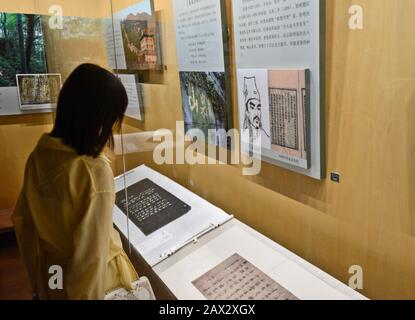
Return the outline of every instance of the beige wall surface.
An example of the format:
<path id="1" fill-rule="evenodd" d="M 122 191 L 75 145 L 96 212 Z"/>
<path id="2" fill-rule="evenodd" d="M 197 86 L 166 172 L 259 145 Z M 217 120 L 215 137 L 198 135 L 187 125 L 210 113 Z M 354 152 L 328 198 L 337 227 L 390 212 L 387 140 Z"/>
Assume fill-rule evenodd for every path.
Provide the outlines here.
<path id="1" fill-rule="evenodd" d="M 364 294 L 371 298 L 415 298 L 415 201 L 413 195 L 415 188 L 415 167 L 412 162 L 415 154 L 415 53 L 414 28 L 415 2 L 410 0 L 327 0 L 326 4 L 325 115 L 327 174 L 333 171 L 341 173 L 341 182 L 337 184 L 329 180 L 317 181 L 263 162 L 261 174 L 254 177 L 243 176 L 240 167 L 229 165 L 188 165 L 156 166 L 149 152 L 126 156 L 127 170 L 144 162 L 162 172 L 299 255 L 346 283 L 350 276 L 348 272 L 350 265 L 361 265 L 364 272 Z M 175 120 L 182 120 L 182 115 L 172 7 L 171 0 L 154 0 L 154 4 L 162 23 L 162 44 L 164 65 L 163 81 L 156 84 L 147 83 L 142 86 L 145 109 L 145 122 L 141 123 L 127 120 L 124 129 L 129 132 L 162 128 L 175 129 Z M 22 180 L 24 161 L 43 131 L 49 130 L 52 120 L 46 116 L 35 115 L 22 117 L 0 117 L 0 144 L 5 151 L 0 157 L 0 209 L 13 206 Z M 361 4 L 364 10 L 364 30 L 352 31 L 348 28 L 349 7 L 354 4 Z M 234 126 L 238 126 L 234 57 L 230 47 L 233 96 Z M 26 10 L 26 6 L 20 4 L 27 1 L 13 1 L 17 6 L 12 8 L 0 0 L 0 11 Z M 86 16 L 89 0 L 73 6 L 73 15 Z M 115 12 L 136 2 L 132 0 L 113 0 Z M 107 16 L 108 2 L 100 2 L 95 8 L 101 8 L 98 16 Z M 231 0 L 226 0 L 229 28 L 232 32 Z M 118 158 L 113 164 L 117 173 L 121 171 L 122 165 Z M 106 55 L 104 51 L 99 58 L 103 64 Z M 77 54 L 75 50 L 68 58 Z"/>

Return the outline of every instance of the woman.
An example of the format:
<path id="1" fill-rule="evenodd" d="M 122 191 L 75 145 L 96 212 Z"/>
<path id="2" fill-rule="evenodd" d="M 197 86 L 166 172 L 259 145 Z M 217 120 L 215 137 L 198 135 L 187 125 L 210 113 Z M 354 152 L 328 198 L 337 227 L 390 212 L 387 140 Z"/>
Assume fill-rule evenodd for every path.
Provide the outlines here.
<path id="1" fill-rule="evenodd" d="M 137 274 L 122 248 L 119 235 L 114 229 L 112 223 L 112 211 L 115 199 L 113 174 L 108 160 L 102 153 L 104 148 L 113 144 L 112 132 L 115 127 L 120 127 L 128 102 L 127 94 L 120 80 L 112 74 L 98 66 L 90 64 L 83 64 L 72 73 L 64 84 L 59 97 L 55 124 L 51 133 L 43 135 L 27 161 L 23 187 L 13 217 L 19 248 L 28 272 L 33 292 L 41 299 L 102 299 L 108 291 L 121 286 L 130 289 L 133 281 L 137 279 Z"/>

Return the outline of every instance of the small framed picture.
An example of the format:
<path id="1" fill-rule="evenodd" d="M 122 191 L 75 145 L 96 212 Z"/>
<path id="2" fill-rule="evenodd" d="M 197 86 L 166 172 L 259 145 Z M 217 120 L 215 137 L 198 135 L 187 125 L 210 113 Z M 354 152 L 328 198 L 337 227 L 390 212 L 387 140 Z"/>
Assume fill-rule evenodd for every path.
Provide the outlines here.
<path id="1" fill-rule="evenodd" d="M 24 110 L 49 109 L 56 108 L 61 87 L 62 87 L 61 74 L 16 74 L 16 80 L 18 89 L 18 93 L 20 109 Z"/>

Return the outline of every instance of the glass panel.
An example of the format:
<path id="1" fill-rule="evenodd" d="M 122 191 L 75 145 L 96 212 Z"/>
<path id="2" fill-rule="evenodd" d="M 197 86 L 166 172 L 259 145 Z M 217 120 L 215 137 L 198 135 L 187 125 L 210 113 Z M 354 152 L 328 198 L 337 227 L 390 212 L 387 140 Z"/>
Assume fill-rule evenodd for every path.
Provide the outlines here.
<path id="1" fill-rule="evenodd" d="M 111 15 L 111 4 L 109 0 L 94 0 L 90 1 L 74 0 L 22 0 L 20 1 L 0 1 L 0 144 L 2 148 L 2 156 L 0 156 L 0 176 L 2 182 L 0 188 L 0 213 L 9 227 L 11 222 L 9 217 L 15 204 L 22 185 L 26 160 L 42 135 L 52 130 L 58 96 L 62 84 L 75 67 L 85 62 L 108 66 L 103 33 L 103 18 Z"/>
<path id="2" fill-rule="evenodd" d="M 225 164 L 229 155 L 226 131 L 233 127 L 230 84 L 228 39 L 224 1 L 208 1 L 215 6 L 201 6 L 211 16 L 206 23 L 215 29 L 212 36 L 199 27 L 199 34 L 206 37 L 203 52 L 197 53 L 198 48 L 191 49 L 196 57 L 188 57 L 190 67 L 183 67 L 178 56 L 180 47 L 177 42 L 174 5 L 173 1 L 143 0 L 112 0 L 114 36 L 106 39 L 108 56 L 115 56 L 114 72 L 118 74 L 130 93 L 130 104 L 122 128 L 123 134 L 116 137 L 116 173 L 127 173 L 120 178 L 118 185 L 120 200 L 130 199 L 122 211 L 132 219 L 127 226 L 120 222 L 131 242 L 145 254 L 152 245 L 163 247 L 163 241 L 169 244 L 168 237 L 173 237 L 169 228 L 160 234 L 158 230 L 185 214 L 186 202 L 192 199 L 173 199 L 155 186 L 142 185 L 126 188 L 131 182 L 128 173 L 140 165 L 145 165 L 166 176 L 209 200 L 209 190 L 197 184 L 198 173 L 192 170 L 188 162 L 198 158 L 203 161 L 216 161 L 220 150 L 225 156 Z M 158 219 L 152 225 L 146 217 L 147 226 L 140 222 L 141 215 L 147 216 L 147 210 L 138 210 L 133 196 L 149 190 L 157 190 L 157 194 L 168 202 L 182 205 L 169 219 Z M 198 156 L 190 152 L 185 156 L 185 148 L 197 137 L 201 137 L 202 148 L 213 152 L 210 158 L 203 156 L 204 150 L 198 150 Z M 191 235 L 193 226 L 199 233 L 205 227 L 206 221 L 198 218 L 181 233 Z M 181 40 L 187 47 L 198 43 L 192 34 L 185 35 L 181 29 Z M 202 69 L 192 68 L 191 64 L 199 64 L 198 59 L 213 60 L 213 64 L 207 61 Z M 215 54 L 215 59 L 207 59 L 207 54 Z M 144 235 L 149 243 L 153 240 L 152 244 L 144 243 Z M 135 101 L 139 101 L 140 109 L 135 105 Z M 139 99 L 134 98 L 137 91 Z M 158 259 L 151 257 L 153 263 Z M 188 41 L 189 37 L 193 37 L 193 41 Z"/>
<path id="3" fill-rule="evenodd" d="M 171 61 L 169 67 L 165 51 L 175 50 L 175 46 L 167 43 L 165 31 L 166 25 L 166 12 L 155 6 L 154 2 L 149 0 L 139 1 L 132 1 L 112 0 L 113 17 L 113 34 L 106 34 L 106 41 L 108 56 L 115 56 L 115 65 L 111 66 L 118 75 L 126 88 L 129 98 L 129 103 L 122 129 L 123 134 L 115 137 L 116 143 L 115 154 L 117 155 L 115 163 L 117 174 L 128 171 L 144 163 L 151 166 L 153 155 L 154 143 L 152 142 L 154 132 L 162 128 L 174 130 L 176 118 L 180 119 L 182 115 L 173 116 L 176 111 L 173 105 L 168 114 L 159 108 L 160 104 L 168 104 L 174 101 L 177 96 L 174 86 L 169 85 L 170 77 L 177 76 L 176 61 Z M 128 198 L 127 180 L 124 175 L 117 183 L 124 193 L 120 192 L 117 197 Z M 124 213 L 129 216 L 131 211 L 129 205 L 125 207 Z M 157 170 L 165 173 L 169 168 L 164 166 L 165 170 L 157 166 Z M 130 230 L 131 226 L 125 224 L 125 230 Z M 181 174 L 181 180 L 185 182 L 185 176 Z M 135 239 L 130 239 L 134 243 Z"/>

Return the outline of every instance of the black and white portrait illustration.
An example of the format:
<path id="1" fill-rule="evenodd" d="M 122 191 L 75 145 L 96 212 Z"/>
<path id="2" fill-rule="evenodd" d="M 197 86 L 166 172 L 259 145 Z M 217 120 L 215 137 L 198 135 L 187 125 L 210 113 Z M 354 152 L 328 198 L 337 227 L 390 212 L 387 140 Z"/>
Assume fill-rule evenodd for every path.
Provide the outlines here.
<path id="1" fill-rule="evenodd" d="M 244 124 L 243 129 L 248 129 L 250 134 L 251 139 L 258 139 L 262 132 L 269 137 L 269 133 L 264 130 L 262 123 L 262 115 L 261 110 L 262 106 L 261 101 L 261 96 L 256 83 L 256 77 L 244 77 L 244 87 L 243 92 L 245 99 L 245 113 Z"/>
<path id="2" fill-rule="evenodd" d="M 240 117 L 242 142 L 245 144 L 249 144 L 250 153 L 252 153 L 252 146 L 255 145 L 259 147 L 270 148 L 270 135 L 268 87 L 267 72 L 266 70 L 251 70 L 241 69 L 238 71 L 239 91 L 239 113 Z"/>

